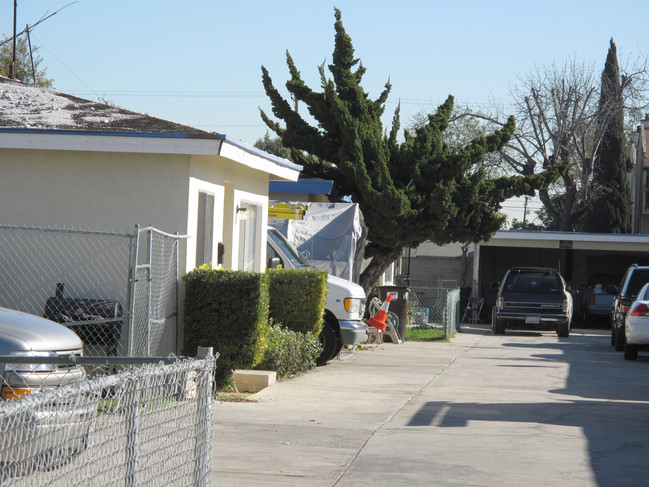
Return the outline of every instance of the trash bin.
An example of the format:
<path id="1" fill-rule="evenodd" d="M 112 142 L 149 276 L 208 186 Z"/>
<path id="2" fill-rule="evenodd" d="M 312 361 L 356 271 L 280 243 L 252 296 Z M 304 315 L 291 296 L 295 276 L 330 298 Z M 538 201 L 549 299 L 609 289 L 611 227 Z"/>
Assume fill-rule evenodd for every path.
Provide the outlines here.
<path id="1" fill-rule="evenodd" d="M 409 288 L 402 286 L 381 286 L 379 289 L 379 299 L 384 302 L 390 292 L 393 294 L 390 305 L 389 310 L 397 315 L 399 320 L 399 324 L 398 333 L 403 343 L 405 340 L 405 334 L 407 322 L 407 316 L 409 293 Z"/>

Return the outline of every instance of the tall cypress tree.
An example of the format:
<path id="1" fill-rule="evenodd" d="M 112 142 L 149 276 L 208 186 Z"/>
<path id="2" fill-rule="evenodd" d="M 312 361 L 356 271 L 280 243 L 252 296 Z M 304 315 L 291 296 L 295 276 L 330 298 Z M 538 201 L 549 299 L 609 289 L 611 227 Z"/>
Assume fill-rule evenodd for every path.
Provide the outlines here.
<path id="1" fill-rule="evenodd" d="M 398 142 L 399 110 L 395 113 L 390 132 L 385 134 L 381 119 L 390 89 L 390 83 L 375 101 L 360 86 L 365 69 L 355 57 L 351 40 L 343 28 L 340 11 L 335 9 L 335 42 L 332 63 L 328 68 L 334 79 L 326 78 L 324 63 L 320 68 L 322 92 L 313 92 L 303 81 L 289 54 L 286 61 L 292 78 L 285 84 L 293 98 L 306 105 L 317 126 L 312 126 L 300 116 L 275 88 L 266 69 L 262 65 L 262 81 L 272 104 L 273 114 L 286 123 L 284 128 L 261 111 L 263 120 L 281 139 L 285 146 L 292 148 L 293 161 L 304 166 L 304 172 L 310 175 L 335 180 L 342 195 L 349 195 L 358 203 L 368 227 L 368 242 L 364 255 L 372 260 L 360 276 L 360 283 L 367 293 L 391 263 L 400 257 L 404 248 L 415 247 L 427 240 L 440 244 L 455 242 L 475 242 L 488 239 L 501 227 L 507 217 L 499 211 L 503 201 L 513 196 L 533 195 L 538 188 L 546 188 L 567 166 L 558 165 L 540 174 L 488 179 L 480 164 L 487 153 L 500 150 L 511 137 L 515 127 L 514 117 L 510 118 L 503 128 L 491 134 L 477 136 L 463 148 L 453 149 L 443 142 L 442 133 L 448 126 L 454 102 L 452 95 L 413 133 L 404 130 L 404 142 Z"/>
<path id="2" fill-rule="evenodd" d="M 602 129 L 601 149 L 595 160 L 593 172 L 596 186 L 602 195 L 593 204 L 587 226 L 588 231 L 598 233 L 630 233 L 632 229 L 632 205 L 629 173 L 631 168 L 625 140 L 622 88 L 615 44 L 611 39 L 605 66 L 602 74 L 600 103 L 598 114 L 598 124 Z"/>

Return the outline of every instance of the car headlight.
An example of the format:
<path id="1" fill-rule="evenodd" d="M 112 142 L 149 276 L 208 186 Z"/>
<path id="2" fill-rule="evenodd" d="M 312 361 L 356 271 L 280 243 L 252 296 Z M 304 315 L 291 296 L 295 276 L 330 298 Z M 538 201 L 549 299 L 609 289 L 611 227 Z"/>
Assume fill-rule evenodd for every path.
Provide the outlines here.
<path id="1" fill-rule="evenodd" d="M 346 311 L 351 314 L 356 314 L 360 315 L 363 311 L 363 305 L 365 300 L 361 298 L 344 298 L 344 306 Z"/>
<path id="2" fill-rule="evenodd" d="M 38 351 L 15 351 L 10 353 L 11 356 L 24 357 L 32 357 L 35 359 L 30 363 L 10 363 L 6 364 L 5 371 L 12 372 L 18 372 L 22 373 L 29 372 L 52 372 L 56 370 L 56 364 L 39 364 L 37 358 L 38 357 L 57 357 L 56 353 L 51 351 L 47 352 L 47 351 L 42 352 Z"/>

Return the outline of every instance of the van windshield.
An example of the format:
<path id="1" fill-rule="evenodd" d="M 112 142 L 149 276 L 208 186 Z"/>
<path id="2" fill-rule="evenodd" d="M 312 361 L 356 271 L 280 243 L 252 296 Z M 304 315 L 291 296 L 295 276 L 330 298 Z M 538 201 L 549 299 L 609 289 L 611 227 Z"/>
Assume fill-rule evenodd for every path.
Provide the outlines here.
<path id="1" fill-rule="evenodd" d="M 293 245 L 289 242 L 278 232 L 274 230 L 267 232 L 277 246 L 284 252 L 295 268 L 301 268 L 305 269 L 310 267 L 309 266 L 305 259 L 304 259 Z"/>

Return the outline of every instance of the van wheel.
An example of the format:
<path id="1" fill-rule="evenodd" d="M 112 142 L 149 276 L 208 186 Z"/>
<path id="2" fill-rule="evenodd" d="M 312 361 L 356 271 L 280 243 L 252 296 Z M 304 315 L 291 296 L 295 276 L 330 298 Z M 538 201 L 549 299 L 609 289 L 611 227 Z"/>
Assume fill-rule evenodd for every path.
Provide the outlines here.
<path id="1" fill-rule="evenodd" d="M 336 331 L 329 322 L 325 321 L 323 328 L 318 338 L 319 341 L 322 347 L 322 351 L 316 361 L 317 366 L 323 365 L 336 356 L 342 347 L 342 344 L 338 338 Z"/>

